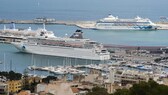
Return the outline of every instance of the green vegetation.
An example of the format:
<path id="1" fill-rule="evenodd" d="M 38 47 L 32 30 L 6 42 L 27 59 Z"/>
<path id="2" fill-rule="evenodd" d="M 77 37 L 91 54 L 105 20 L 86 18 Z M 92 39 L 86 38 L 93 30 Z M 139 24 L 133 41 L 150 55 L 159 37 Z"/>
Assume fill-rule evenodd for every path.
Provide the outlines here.
<path id="1" fill-rule="evenodd" d="M 91 88 L 93 89 L 86 94 L 87 95 L 110 95 L 108 94 L 106 89 L 101 87 L 93 87 L 95 88 Z"/>
<path id="2" fill-rule="evenodd" d="M 128 89 L 117 89 L 117 91 L 113 94 L 109 94 L 112 95 L 130 95 L 130 94 Z"/>
<path id="3" fill-rule="evenodd" d="M 149 82 L 140 82 L 139 84 L 135 84 L 129 89 L 117 89 L 115 93 L 112 94 L 108 94 L 105 88 L 95 87 L 91 90 L 93 91 L 88 92 L 88 94 L 86 95 L 168 95 L 168 86 L 164 85 L 161 85 L 152 80 L 147 81 Z"/>
<path id="4" fill-rule="evenodd" d="M 167 95 L 168 91 L 168 86 L 163 85 L 159 85 L 159 84 L 152 80 L 147 81 L 149 82 L 141 82 L 138 84 L 134 84 L 133 87 L 132 86 L 129 90 L 127 89 L 122 89 L 118 90 L 113 94 L 111 95 Z"/>
<path id="5" fill-rule="evenodd" d="M 9 80 L 20 80 L 22 78 L 22 74 L 18 73 L 13 72 L 15 71 L 11 71 L 9 72 L 0 72 L 0 76 L 4 76 Z"/>

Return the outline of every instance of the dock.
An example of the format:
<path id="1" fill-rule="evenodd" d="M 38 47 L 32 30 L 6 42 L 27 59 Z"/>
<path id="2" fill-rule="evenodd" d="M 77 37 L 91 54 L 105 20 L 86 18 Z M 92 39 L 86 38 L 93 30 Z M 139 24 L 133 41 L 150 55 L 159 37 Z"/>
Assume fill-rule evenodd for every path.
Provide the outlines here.
<path id="1" fill-rule="evenodd" d="M 53 19 L 55 20 L 45 20 L 43 19 L 39 21 L 38 19 L 38 21 L 34 19 L 35 20 L 11 20 L 1 19 L 0 22 L 0 24 L 9 24 L 13 22 L 16 24 L 43 24 L 45 21 L 45 24 L 54 24 L 63 25 L 76 26 L 80 28 L 88 29 L 92 29 L 95 28 L 96 21 L 69 21 L 57 20 Z M 159 25 L 158 30 L 168 30 L 168 23 L 155 22 L 155 23 L 158 27 Z"/>
<path id="2" fill-rule="evenodd" d="M 168 22 L 158 22 L 154 23 L 158 26 L 159 26 L 159 30 L 168 30 Z"/>
<path id="3" fill-rule="evenodd" d="M 167 48 L 167 46 L 138 46 L 124 45 L 110 44 L 104 44 L 104 47 L 109 49 L 114 48 L 118 48 L 128 50 L 160 50 L 162 48 Z"/>

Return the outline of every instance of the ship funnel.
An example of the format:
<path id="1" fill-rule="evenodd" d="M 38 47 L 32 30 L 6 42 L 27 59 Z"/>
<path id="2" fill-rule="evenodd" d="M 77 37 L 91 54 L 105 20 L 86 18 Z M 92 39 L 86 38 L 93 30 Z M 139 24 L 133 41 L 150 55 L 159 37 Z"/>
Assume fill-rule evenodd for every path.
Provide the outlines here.
<path id="1" fill-rule="evenodd" d="M 70 38 L 83 39 L 83 37 L 82 32 L 83 34 L 82 30 L 78 30 L 78 28 L 75 33 L 74 32 L 72 36 L 70 36 Z"/>

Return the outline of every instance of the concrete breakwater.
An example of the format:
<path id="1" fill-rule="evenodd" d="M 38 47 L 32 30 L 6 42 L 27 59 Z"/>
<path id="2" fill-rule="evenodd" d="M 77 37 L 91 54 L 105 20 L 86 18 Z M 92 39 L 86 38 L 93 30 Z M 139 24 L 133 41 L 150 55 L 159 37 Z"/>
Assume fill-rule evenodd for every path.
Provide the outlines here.
<path id="1" fill-rule="evenodd" d="M 96 21 L 68 21 L 54 20 L 50 20 L 48 21 L 44 20 L 40 21 L 34 20 L 0 20 L 0 24 L 9 24 L 13 22 L 17 24 L 41 24 L 45 22 L 47 24 L 56 24 L 65 25 L 69 25 L 76 26 L 82 28 L 91 29 L 95 28 Z M 165 23 L 155 22 L 158 27 L 159 30 L 168 30 L 168 23 Z"/>
<path id="2" fill-rule="evenodd" d="M 0 24 L 9 24 L 13 22 L 13 23 L 18 24 L 43 24 L 45 22 L 45 24 L 56 24 L 65 25 L 69 25 L 76 26 L 82 28 L 93 28 L 96 22 L 94 21 L 64 21 L 58 20 L 50 21 L 43 21 L 29 20 L 0 20 Z"/>

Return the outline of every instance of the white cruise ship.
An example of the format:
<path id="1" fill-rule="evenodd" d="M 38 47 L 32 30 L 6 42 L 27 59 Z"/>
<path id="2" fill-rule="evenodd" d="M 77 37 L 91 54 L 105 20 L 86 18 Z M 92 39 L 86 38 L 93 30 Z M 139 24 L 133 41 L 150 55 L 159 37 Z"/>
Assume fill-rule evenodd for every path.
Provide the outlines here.
<path id="1" fill-rule="evenodd" d="M 28 29 L 16 29 L 15 27 L 15 23 L 11 23 L 13 24 L 12 28 L 6 28 L 5 24 L 4 27 L 4 29 L 0 29 L 0 35 L 7 36 L 22 37 L 35 37 L 39 36 L 43 34 L 44 35 L 45 34 L 51 36 L 55 37 L 54 36 L 54 33 L 51 31 L 46 30 L 45 27 L 45 23 L 43 23 L 43 28 L 40 28 L 36 30 L 32 30 L 30 26 Z"/>
<path id="2" fill-rule="evenodd" d="M 108 16 L 108 17 L 101 19 L 100 20 L 96 22 L 95 27 L 94 29 L 103 30 L 157 30 L 157 27 L 150 19 L 146 18 L 142 18 L 138 16 L 136 18 L 132 19 L 120 19 L 117 17 L 115 17 L 111 15 Z"/>
<path id="3" fill-rule="evenodd" d="M 110 53 L 104 48 L 102 44 L 96 42 L 89 39 L 84 39 L 82 35 L 83 32 L 81 30 L 77 30 L 71 37 L 46 37 L 48 36 L 42 37 L 36 37 L 28 38 L 26 41 L 22 42 L 12 42 L 13 45 L 22 52 L 37 54 L 46 55 L 56 56 L 67 57 L 83 59 L 98 60 L 106 60 L 110 59 Z"/>

